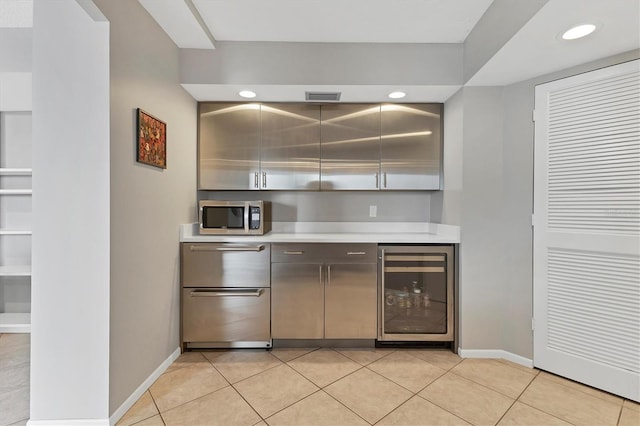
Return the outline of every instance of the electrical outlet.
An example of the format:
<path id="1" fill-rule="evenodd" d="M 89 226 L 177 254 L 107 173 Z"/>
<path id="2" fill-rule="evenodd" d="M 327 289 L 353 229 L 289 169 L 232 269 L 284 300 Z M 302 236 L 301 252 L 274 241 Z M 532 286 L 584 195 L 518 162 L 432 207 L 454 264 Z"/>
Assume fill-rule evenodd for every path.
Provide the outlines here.
<path id="1" fill-rule="evenodd" d="M 372 217 L 377 217 L 377 206 L 375 205 L 370 205 L 369 208 L 369 216 Z"/>

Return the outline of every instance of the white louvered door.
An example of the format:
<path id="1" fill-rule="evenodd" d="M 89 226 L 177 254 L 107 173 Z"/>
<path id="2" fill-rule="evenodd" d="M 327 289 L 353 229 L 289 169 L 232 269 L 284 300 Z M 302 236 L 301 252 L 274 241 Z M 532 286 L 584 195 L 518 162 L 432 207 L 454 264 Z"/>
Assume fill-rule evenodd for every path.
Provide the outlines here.
<path id="1" fill-rule="evenodd" d="M 537 86 L 535 93 L 534 263 L 534 366 L 636 401 L 640 399 L 640 62 L 637 60 Z"/>

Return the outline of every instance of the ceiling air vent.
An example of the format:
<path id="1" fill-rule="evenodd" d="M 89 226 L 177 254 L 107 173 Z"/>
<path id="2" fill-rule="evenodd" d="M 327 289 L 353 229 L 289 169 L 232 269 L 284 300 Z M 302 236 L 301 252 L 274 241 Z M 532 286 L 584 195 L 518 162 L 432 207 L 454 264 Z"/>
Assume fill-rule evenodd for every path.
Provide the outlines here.
<path id="1" fill-rule="evenodd" d="M 341 92 L 310 92 L 306 91 L 305 94 L 305 101 L 340 101 Z"/>

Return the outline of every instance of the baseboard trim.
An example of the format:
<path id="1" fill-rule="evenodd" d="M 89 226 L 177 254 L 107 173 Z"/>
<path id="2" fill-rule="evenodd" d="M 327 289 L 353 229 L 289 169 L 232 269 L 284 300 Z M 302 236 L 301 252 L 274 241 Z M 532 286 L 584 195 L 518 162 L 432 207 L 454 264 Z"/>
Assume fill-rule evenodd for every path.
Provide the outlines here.
<path id="1" fill-rule="evenodd" d="M 533 362 L 532 360 L 504 350 L 490 349 L 466 349 L 458 348 L 458 355 L 464 358 L 493 358 L 504 359 L 533 369 Z"/>
<path id="2" fill-rule="evenodd" d="M 67 419 L 63 420 L 28 420 L 27 426 L 58 426 L 56 425 L 65 426 L 110 426 L 109 419 Z"/>
<path id="3" fill-rule="evenodd" d="M 115 425 L 134 404 L 167 369 L 180 355 L 181 352 L 179 347 L 160 365 L 154 371 L 123 403 L 112 415 L 104 425 Z"/>

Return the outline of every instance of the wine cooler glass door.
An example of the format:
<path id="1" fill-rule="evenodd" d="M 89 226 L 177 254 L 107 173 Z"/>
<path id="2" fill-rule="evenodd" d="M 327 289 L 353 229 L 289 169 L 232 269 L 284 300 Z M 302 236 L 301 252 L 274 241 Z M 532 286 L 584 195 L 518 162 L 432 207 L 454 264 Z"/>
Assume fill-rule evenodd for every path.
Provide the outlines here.
<path id="1" fill-rule="evenodd" d="M 451 246 L 436 246 L 404 247 L 389 246 L 380 248 L 381 268 L 381 300 L 380 306 L 381 340 L 406 341 L 449 341 L 453 340 L 453 278 L 452 273 L 453 251 Z"/>

